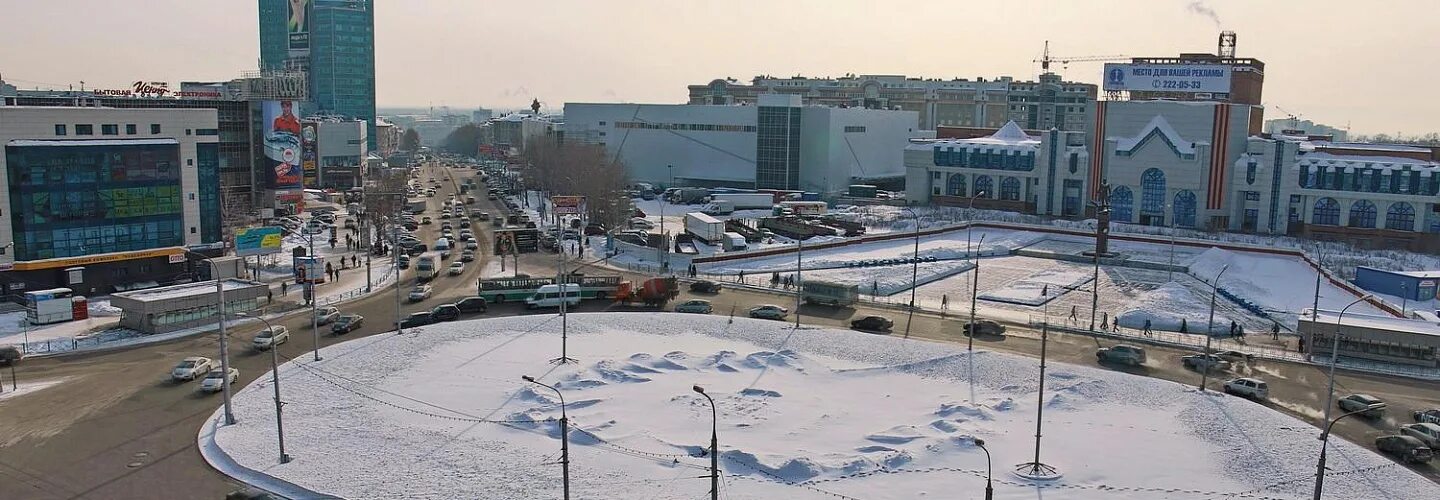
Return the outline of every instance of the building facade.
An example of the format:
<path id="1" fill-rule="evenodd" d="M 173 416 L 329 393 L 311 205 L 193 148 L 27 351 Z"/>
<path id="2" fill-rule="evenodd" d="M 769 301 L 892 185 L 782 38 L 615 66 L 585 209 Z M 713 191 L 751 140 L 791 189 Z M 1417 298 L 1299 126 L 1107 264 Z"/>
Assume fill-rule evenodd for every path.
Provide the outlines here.
<path id="1" fill-rule="evenodd" d="M 799 96 L 767 95 L 756 106 L 706 105 L 612 104 L 566 103 L 564 140 L 603 145 L 610 159 L 623 162 L 632 181 L 666 185 L 790 189 L 838 194 L 857 181 L 903 177 L 903 149 L 910 139 L 934 135 L 917 130 L 915 112 L 904 111 L 804 106 Z"/>
<path id="2" fill-rule="evenodd" d="M 378 149 L 376 152 L 383 158 L 387 158 L 398 151 L 400 142 L 403 132 L 400 128 L 385 120 L 377 118 L 378 123 L 375 128 L 377 136 L 375 142 Z"/>
<path id="3" fill-rule="evenodd" d="M 557 132 L 557 123 L 546 116 L 516 112 L 489 121 L 489 139 L 491 143 L 504 149 L 508 148 L 518 153 L 523 153 L 528 142 Z"/>
<path id="4" fill-rule="evenodd" d="M 0 240 L 12 243 L 0 257 L 3 291 L 8 296 L 29 289 L 67 287 L 82 295 L 108 293 L 148 282 L 171 282 L 186 271 L 184 249 L 221 245 L 218 119 L 214 109 L 124 109 L 93 107 L 48 107 L 0 106 L 0 141 L 5 147 L 0 205 L 6 209 L 0 220 Z"/>
<path id="5" fill-rule="evenodd" d="M 803 105 L 876 109 L 897 109 L 917 112 L 917 127 L 928 131 L 944 125 L 998 128 L 1011 120 L 1028 129 L 1084 130 L 1090 121 L 1088 115 L 1097 95 L 1097 87 L 1092 84 L 1063 81 L 1057 74 L 1045 73 L 1036 81 L 1015 81 L 1008 76 L 993 80 L 945 80 L 908 77 L 901 75 L 849 75 L 838 78 L 777 78 L 766 76 L 755 77 L 749 85 L 726 79 L 718 79 L 704 85 L 689 85 L 689 103 L 713 105 L 758 104 L 761 94 L 799 95 Z"/>
<path id="6" fill-rule="evenodd" d="M 300 2 L 288 0 L 259 0 L 259 22 L 261 67 L 265 69 L 297 69 L 308 73 L 310 106 L 303 110 L 305 114 L 321 114 L 363 120 L 367 123 L 367 149 L 374 150 L 378 146 L 373 142 L 376 135 L 374 36 L 374 0 L 311 0 Z M 303 5 L 300 12 L 291 11 L 294 4 Z"/>
<path id="7" fill-rule="evenodd" d="M 1063 217 L 1081 217 L 1084 213 L 1088 157 L 1082 132 L 1061 132 L 1055 129 L 1033 136 L 1026 133 L 1013 121 L 991 135 L 961 139 L 914 140 L 905 150 L 907 200 L 912 203 L 984 208 Z"/>
<path id="8" fill-rule="evenodd" d="M 320 188 L 342 190 L 362 186 L 367 156 L 366 123 L 358 120 L 327 120 L 317 122 L 316 148 L 318 155 L 318 184 Z"/>

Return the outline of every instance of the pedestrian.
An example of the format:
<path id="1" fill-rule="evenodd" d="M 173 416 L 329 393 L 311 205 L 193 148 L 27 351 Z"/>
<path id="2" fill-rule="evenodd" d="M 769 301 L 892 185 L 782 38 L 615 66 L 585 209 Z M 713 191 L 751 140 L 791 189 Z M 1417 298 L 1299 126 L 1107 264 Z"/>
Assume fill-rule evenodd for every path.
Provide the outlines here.
<path id="1" fill-rule="evenodd" d="M 1145 319 L 1142 330 L 1142 334 L 1148 336 L 1153 335 L 1152 326 L 1152 321 L 1149 319 Z"/>
<path id="2" fill-rule="evenodd" d="M 1116 333 L 1120 333 L 1119 317 L 1118 319 L 1118 315 L 1112 323 L 1112 331 Z"/>
<path id="3" fill-rule="evenodd" d="M 333 249 L 335 248 L 337 242 L 336 238 L 332 237 L 328 241 L 330 248 Z"/>
<path id="4" fill-rule="evenodd" d="M 1068 320 L 1078 323 L 1078 306 L 1072 305 Z"/>
<path id="5" fill-rule="evenodd" d="M 282 296 L 286 296 L 288 293 L 288 282 L 284 281 L 283 280 L 281 286 L 282 292 Z"/>
<path id="6" fill-rule="evenodd" d="M 772 272 L 772 277 L 770 281 L 772 288 L 778 285 L 780 281 L 780 277 L 777 270 L 776 272 Z"/>
<path id="7" fill-rule="evenodd" d="M 738 272 L 738 277 L 737 281 L 743 283 L 744 281 L 744 271 L 742 270 Z"/>
<path id="8" fill-rule="evenodd" d="M 334 268 L 331 263 L 327 262 L 325 267 L 327 276 L 333 275 L 333 272 Z"/>
<path id="9" fill-rule="evenodd" d="M 948 309 L 948 294 L 942 294 L 941 306 L 942 312 L 947 311 Z"/>
<path id="10" fill-rule="evenodd" d="M 1303 337 L 1299 337 L 1301 338 L 1298 338 L 1297 347 L 1297 352 L 1305 352 L 1305 342 Z"/>
<path id="11" fill-rule="evenodd" d="M 1188 324 L 1187 319 L 1183 318 L 1180 327 L 1180 333 L 1185 334 L 1183 333 L 1188 333 Z"/>
<path id="12" fill-rule="evenodd" d="M 1101 323 L 1101 327 L 1102 331 L 1108 329 L 1105 327 L 1109 324 L 1108 317 L 1108 312 L 1102 312 L 1101 314 L 1102 318 Z"/>
<path id="13" fill-rule="evenodd" d="M 1237 323 L 1233 320 L 1231 320 L 1229 332 L 1231 338 L 1237 338 Z"/>
<path id="14" fill-rule="evenodd" d="M 1272 340 L 1279 340 L 1279 332 L 1280 328 L 1277 321 L 1272 324 Z"/>
<path id="15" fill-rule="evenodd" d="M 267 290 L 267 304 L 269 304 L 273 302 L 273 291 L 268 289 Z"/>
<path id="16" fill-rule="evenodd" d="M 872 280 L 872 296 L 877 295 L 878 295 L 878 280 L 874 280 L 873 282 Z"/>

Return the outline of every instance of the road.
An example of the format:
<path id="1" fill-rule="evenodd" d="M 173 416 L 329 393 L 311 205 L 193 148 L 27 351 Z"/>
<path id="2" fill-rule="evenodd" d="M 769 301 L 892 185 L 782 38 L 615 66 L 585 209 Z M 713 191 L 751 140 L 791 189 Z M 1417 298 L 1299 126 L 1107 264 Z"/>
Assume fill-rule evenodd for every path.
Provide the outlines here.
<path id="1" fill-rule="evenodd" d="M 220 403 L 220 396 L 197 393 L 197 383 L 176 384 L 168 380 L 169 369 L 181 358 L 192 355 L 216 356 L 219 338 L 214 334 L 116 352 L 26 360 L 19 371 L 22 380 L 66 379 L 62 384 L 0 403 L 0 498 L 51 499 L 138 499 L 165 496 L 188 498 L 219 498 L 241 486 L 208 467 L 195 445 L 197 432 Z M 1410 410 L 1440 406 L 1440 384 L 1341 372 L 1337 385 L 1337 394 L 1369 393 L 1389 402 L 1392 408 L 1381 422 L 1351 418 L 1337 426 L 1337 434 L 1362 445 L 1408 421 Z M 1325 395 L 1326 372 L 1315 367 L 1259 361 L 1242 365 L 1235 373 L 1216 373 L 1209 388 L 1236 374 L 1263 376 L 1270 384 L 1272 398 L 1268 405 L 1311 422 L 1318 420 Z M 343 311 L 365 316 L 363 328 L 338 339 L 324 330 L 318 341 L 324 345 L 392 330 L 397 310 L 393 288 L 340 306 Z M 438 277 L 434 298 L 419 304 L 401 304 L 402 315 L 472 294 L 475 280 L 489 258 L 489 224 L 476 224 L 482 257 L 458 277 Z M 704 298 L 713 302 L 716 314 L 744 315 L 748 308 L 765 302 L 794 307 L 794 297 L 763 291 L 728 289 L 716 295 L 696 295 L 684 291 L 679 299 Z M 1201 376 L 1180 366 L 1179 357 L 1189 352 L 1150 346 L 1148 364 L 1139 368 L 1106 367 L 1193 385 Z M 1113 342 L 1088 336 L 1051 333 L 1047 353 L 1055 361 L 1095 367 L 1095 347 Z M 247 347 L 258 326 L 232 328 L 232 365 L 240 369 L 240 386 L 269 371 L 269 357 Z M 846 328 L 850 318 L 878 313 L 896 319 L 896 332 L 904 331 L 905 317 L 895 310 L 860 307 L 843 309 L 805 306 L 799 309 L 804 324 Z M 965 342 L 957 319 L 917 313 L 909 335 L 918 341 Z M 1005 339 L 978 338 L 975 347 L 1036 357 L 1039 351 L 1039 333 L 1013 326 Z M 281 356 L 308 356 L 314 345 L 307 314 L 297 313 L 277 322 L 291 328 L 293 340 L 278 347 Z M 536 276 L 553 275 L 557 257 L 553 254 L 526 254 L 520 260 L 520 271 Z M 525 311 L 517 304 L 494 305 L 487 315 L 546 314 Z M 628 310 L 593 300 L 574 312 Z M 432 203 L 432 215 L 442 199 L 457 191 L 454 181 L 446 181 Z M 1440 468 L 1430 464 L 1416 470 L 1440 482 Z M 421 227 L 422 239 L 433 240 L 439 230 L 437 224 Z M 434 165 L 425 166 L 421 178 L 447 175 Z M 413 269 L 402 276 L 403 291 L 413 285 Z M 479 196 L 477 205 L 496 214 L 493 204 Z M 590 274 L 611 274 L 615 271 L 590 269 Z M 292 455 L 302 455 L 305 450 L 289 450 Z"/>

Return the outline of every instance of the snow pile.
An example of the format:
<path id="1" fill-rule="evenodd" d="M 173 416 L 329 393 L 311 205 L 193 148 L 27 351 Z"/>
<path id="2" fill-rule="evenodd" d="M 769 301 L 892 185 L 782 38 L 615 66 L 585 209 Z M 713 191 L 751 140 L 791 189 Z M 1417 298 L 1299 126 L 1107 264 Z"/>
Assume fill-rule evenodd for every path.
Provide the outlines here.
<path id="1" fill-rule="evenodd" d="M 1118 320 L 1122 327 L 1137 329 L 1143 328 L 1147 320 L 1151 322 L 1151 329 L 1179 332 L 1184 321 L 1187 333 L 1203 333 L 1209 317 L 1209 297 L 1199 298 L 1188 288 L 1176 282 L 1169 282 L 1156 289 L 1141 293 L 1131 304 L 1131 308 L 1119 313 Z M 1225 314 L 1225 310 L 1216 308 L 1212 333 L 1216 334 L 1229 333 L 1229 323 L 1236 320 Z M 1226 300 L 1217 296 L 1216 301 Z"/>
<path id="2" fill-rule="evenodd" d="M 1215 278 L 1224 266 L 1228 266 L 1220 280 L 1220 288 L 1283 318 L 1291 326 L 1295 326 L 1295 315 L 1300 311 L 1313 306 L 1316 289 L 1317 271 L 1296 257 L 1249 252 L 1243 254 L 1213 247 L 1197 256 L 1189 265 L 1191 275 L 1207 283 Z M 1319 305 L 1321 309 L 1338 310 L 1359 297 L 1322 279 L 1320 290 Z M 1350 311 L 1372 314 L 1387 314 L 1367 303 L 1355 305 Z"/>
<path id="3" fill-rule="evenodd" d="M 1033 498 L 1052 487 L 1066 499 L 1226 498 L 1264 493 L 1269 499 L 1306 496 L 1313 462 L 1315 432 L 1302 422 L 1245 400 L 1211 393 L 1204 396 L 1176 383 L 1054 362 L 1047 374 L 1044 461 L 1060 468 L 1066 476 L 1043 489 L 999 471 L 1032 458 L 1037 367 L 1034 359 L 840 330 L 790 328 L 777 322 L 707 316 L 645 313 L 590 313 L 570 317 L 569 354 L 579 362 L 557 365 L 549 361 L 560 353 L 557 317 L 532 315 L 431 325 L 397 335 L 372 336 L 328 346 L 320 363 L 301 358 L 284 366 L 285 387 L 286 411 L 288 464 L 276 465 L 271 388 L 265 375 L 234 396 L 238 425 L 221 427 L 213 439 L 237 464 L 316 491 L 348 498 L 554 498 L 560 495 L 558 396 L 552 390 L 520 380 L 526 374 L 563 391 L 570 423 L 572 487 L 581 498 L 700 498 L 705 496 L 712 405 L 717 416 L 722 496 L 733 499 L 952 498 L 983 490 L 986 456 L 974 443 L 983 438 L 995 459 L 997 499 Z M 1436 498 L 1439 486 L 1356 445 L 1332 440 L 1333 472 L 1326 487 L 1336 498 Z M 229 474 L 250 474 L 211 460 Z"/>
<path id="4" fill-rule="evenodd" d="M 886 296 L 909 290 L 913 282 L 921 285 L 949 277 L 973 269 L 974 263 L 963 260 L 944 260 L 931 262 L 921 262 L 918 266 L 900 265 L 826 269 L 806 271 L 800 277 L 806 280 L 819 280 L 858 285 L 861 294 Z M 781 273 L 782 278 L 795 276 L 791 273 Z"/>
<path id="5" fill-rule="evenodd" d="M 1093 268 L 1071 263 L 1062 264 L 1036 272 L 1020 280 L 1008 284 L 1001 288 L 982 293 L 978 298 L 991 301 L 1037 306 L 1050 301 L 1093 280 Z"/>
<path id="6" fill-rule="evenodd" d="M 89 317 L 105 317 L 120 316 L 123 312 L 120 308 L 112 306 L 109 300 L 92 301 L 87 304 Z"/>

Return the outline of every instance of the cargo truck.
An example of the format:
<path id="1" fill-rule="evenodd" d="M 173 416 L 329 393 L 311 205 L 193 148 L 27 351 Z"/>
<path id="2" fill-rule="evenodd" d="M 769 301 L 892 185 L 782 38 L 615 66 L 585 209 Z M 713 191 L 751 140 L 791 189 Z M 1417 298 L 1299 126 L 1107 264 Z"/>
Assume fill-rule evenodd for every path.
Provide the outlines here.
<path id="1" fill-rule="evenodd" d="M 722 201 L 733 203 L 733 208 L 738 210 L 753 209 L 770 209 L 774 204 L 774 195 L 770 193 L 724 193 L 712 195 L 711 203 Z"/>
<path id="2" fill-rule="evenodd" d="M 724 236 L 725 230 L 725 224 L 721 221 L 703 213 L 699 212 L 691 212 L 686 214 L 684 219 L 686 232 L 703 241 L 709 244 L 716 244 L 720 242 Z"/>
<path id="3" fill-rule="evenodd" d="M 662 277 L 650 278 L 639 284 L 631 281 L 625 281 L 620 283 L 616 291 L 615 298 L 617 304 L 628 305 L 640 305 L 663 308 L 667 302 L 678 296 L 679 290 L 676 277 Z"/>

